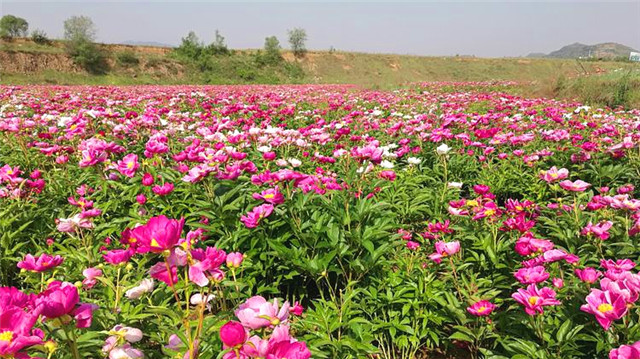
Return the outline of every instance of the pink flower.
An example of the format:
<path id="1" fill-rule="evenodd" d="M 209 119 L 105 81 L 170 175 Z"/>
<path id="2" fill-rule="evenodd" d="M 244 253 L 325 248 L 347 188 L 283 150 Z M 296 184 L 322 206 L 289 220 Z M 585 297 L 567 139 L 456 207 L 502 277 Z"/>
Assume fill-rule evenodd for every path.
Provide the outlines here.
<path id="1" fill-rule="evenodd" d="M 66 314 L 70 314 L 75 307 L 79 300 L 77 288 L 72 283 L 54 281 L 50 283 L 45 291 L 39 294 L 36 300 L 36 304 L 41 310 L 42 315 L 50 319 L 59 317 Z"/>
<path id="2" fill-rule="evenodd" d="M 32 334 L 32 329 L 39 316 L 25 312 L 22 308 L 16 307 L 7 307 L 0 309 L 0 357 L 17 358 L 30 358 L 20 351 L 31 346 L 43 343 L 40 337 Z"/>
<path id="3" fill-rule="evenodd" d="M 93 316 L 93 311 L 99 308 L 96 304 L 83 303 L 78 306 L 72 313 L 76 322 L 76 328 L 86 328 L 90 327 L 92 322 Z"/>
<path id="4" fill-rule="evenodd" d="M 259 206 L 254 207 L 246 216 L 242 216 L 241 220 L 247 228 L 255 228 L 259 223 L 262 219 L 267 217 L 274 211 L 274 206 L 270 204 L 264 204 Z"/>
<path id="5" fill-rule="evenodd" d="M 269 359 L 277 359 L 281 358 L 292 359 L 308 359 L 311 357 L 311 353 L 304 342 L 292 342 L 282 341 L 275 344 L 266 358 Z"/>
<path id="6" fill-rule="evenodd" d="M 144 194 L 140 194 L 136 196 L 136 202 L 140 205 L 144 205 L 147 201 L 147 199 L 145 195 Z"/>
<path id="7" fill-rule="evenodd" d="M 531 284 L 525 289 L 520 289 L 515 293 L 512 294 L 512 298 L 523 305 L 526 313 L 532 316 L 543 313 L 543 306 L 552 306 L 559 305 L 560 301 L 556 300 L 556 293 L 550 288 L 546 287 L 539 289 L 535 284 Z"/>
<path id="8" fill-rule="evenodd" d="M 618 348 L 612 349 L 609 353 L 609 359 L 640 359 L 640 340 L 631 345 L 623 345 Z"/>
<path id="9" fill-rule="evenodd" d="M 272 326 L 276 326 L 287 321 L 290 306 L 288 302 L 284 302 L 281 308 L 279 307 L 278 300 L 274 298 L 273 303 L 267 302 L 262 296 L 255 296 L 250 298 L 238 308 L 235 313 L 236 316 L 244 326 L 250 329 L 257 329 Z"/>
<path id="10" fill-rule="evenodd" d="M 460 251 L 460 242 L 456 241 L 450 242 L 439 241 L 435 243 L 435 248 L 436 252 L 430 255 L 428 257 L 437 263 L 440 263 L 443 257 L 452 256 Z"/>
<path id="11" fill-rule="evenodd" d="M 121 160 L 117 162 L 117 168 L 120 173 L 127 177 L 131 178 L 135 176 L 135 171 L 141 166 L 138 162 L 138 156 L 135 154 L 128 154 Z"/>
<path id="12" fill-rule="evenodd" d="M 580 269 L 576 269 L 575 272 L 578 278 L 583 282 L 591 284 L 595 283 L 602 274 L 601 272 L 594 269 L 594 268 L 587 267 L 582 270 Z"/>
<path id="13" fill-rule="evenodd" d="M 478 317 L 487 316 L 491 314 L 496 307 L 493 303 L 490 302 L 485 300 L 481 300 L 468 307 L 467 306 L 467 311 L 471 314 Z"/>
<path id="14" fill-rule="evenodd" d="M 18 268 L 30 271 L 37 272 L 43 272 L 56 267 L 60 265 L 64 260 L 61 256 L 57 255 L 53 256 L 47 254 L 43 254 L 35 258 L 32 254 L 27 254 L 24 259 L 17 264 Z"/>
<path id="15" fill-rule="evenodd" d="M 82 272 L 85 278 L 82 282 L 84 287 L 87 289 L 91 289 L 97 282 L 96 278 L 101 277 L 103 273 L 102 272 L 101 270 L 96 268 L 91 267 L 86 269 Z"/>
<path id="16" fill-rule="evenodd" d="M 417 242 L 411 241 L 407 241 L 406 244 L 407 249 L 412 250 L 417 250 L 420 246 L 421 245 Z"/>
<path id="17" fill-rule="evenodd" d="M 169 194 L 173 191 L 174 187 L 173 183 L 167 182 L 161 186 L 157 185 L 152 188 L 153 193 L 160 196 L 165 196 Z"/>
<path id="18" fill-rule="evenodd" d="M 559 278 L 553 278 L 552 281 L 553 286 L 559 289 L 564 287 L 564 283 L 563 279 Z"/>
<path id="19" fill-rule="evenodd" d="M 392 170 L 384 170 L 379 173 L 379 177 L 390 181 L 394 181 L 396 178 L 396 173 Z"/>
<path id="20" fill-rule="evenodd" d="M 137 253 L 144 253 L 148 252 L 159 253 L 172 248 L 178 243 L 184 226 L 184 217 L 179 220 L 169 219 L 166 216 L 162 215 L 156 217 L 152 217 L 145 225 L 139 226 L 131 230 L 129 241 L 133 240 L 137 244 L 136 249 Z"/>
<path id="21" fill-rule="evenodd" d="M 569 173 L 568 169 L 562 168 L 559 171 L 554 165 L 553 167 L 546 171 L 541 171 L 540 176 L 540 178 L 549 183 L 564 179 L 568 177 Z"/>
<path id="22" fill-rule="evenodd" d="M 233 252 L 228 254 L 227 253 L 226 262 L 227 267 L 232 268 L 239 268 L 243 261 L 244 257 L 245 256 L 241 253 L 237 252 Z"/>
<path id="23" fill-rule="evenodd" d="M 304 310 L 304 308 L 300 303 L 296 301 L 293 306 L 290 310 L 290 313 L 297 316 L 301 316 Z"/>
<path id="24" fill-rule="evenodd" d="M 242 346 L 246 341 L 248 337 L 248 333 L 244 326 L 240 323 L 236 321 L 229 321 L 220 328 L 220 338 L 223 343 L 225 349 L 230 348 L 238 348 Z"/>
<path id="25" fill-rule="evenodd" d="M 612 322 L 623 317 L 627 312 L 627 308 L 626 303 L 623 297 L 610 291 L 604 291 L 597 289 L 592 289 L 590 294 L 586 298 L 587 304 L 583 305 L 579 308 L 583 311 L 594 315 L 599 324 L 606 330 L 608 330 Z"/>
<path id="26" fill-rule="evenodd" d="M 592 185 L 581 180 L 577 180 L 573 182 L 569 180 L 565 180 L 559 183 L 559 184 L 563 189 L 574 192 L 582 192 L 586 190 L 587 188 L 591 186 Z"/>
<path id="27" fill-rule="evenodd" d="M 543 266 L 533 266 L 535 267 L 523 268 L 519 269 L 513 276 L 520 282 L 524 284 L 530 284 L 539 283 L 544 281 L 548 279 L 550 275 Z"/>
<path id="28" fill-rule="evenodd" d="M 134 252 L 129 249 L 118 249 L 114 250 L 106 252 L 108 253 L 103 254 L 103 259 L 108 263 L 112 265 L 118 265 L 127 262 L 133 256 Z"/>
<path id="29" fill-rule="evenodd" d="M 149 186 L 153 185 L 154 181 L 154 177 L 149 173 L 145 173 L 142 178 L 142 181 L 141 181 L 144 186 Z"/>
<path id="30" fill-rule="evenodd" d="M 552 249 L 554 246 L 553 242 L 547 240 L 534 238 L 531 233 L 528 233 L 518 239 L 515 246 L 515 251 L 519 254 L 523 256 L 527 256 L 531 255 L 535 253 L 542 253 Z"/>
<path id="31" fill-rule="evenodd" d="M 607 240 L 610 235 L 609 230 L 612 226 L 614 222 L 608 221 L 604 221 L 594 225 L 590 222 L 582 229 L 581 234 L 585 236 L 589 235 L 593 235 L 598 238 L 602 240 Z"/>
<path id="32" fill-rule="evenodd" d="M 277 187 L 273 188 L 262 191 L 260 194 L 256 193 L 253 194 L 252 197 L 257 200 L 262 200 L 268 203 L 275 205 L 283 203 L 285 200 L 283 195 L 279 191 Z"/>

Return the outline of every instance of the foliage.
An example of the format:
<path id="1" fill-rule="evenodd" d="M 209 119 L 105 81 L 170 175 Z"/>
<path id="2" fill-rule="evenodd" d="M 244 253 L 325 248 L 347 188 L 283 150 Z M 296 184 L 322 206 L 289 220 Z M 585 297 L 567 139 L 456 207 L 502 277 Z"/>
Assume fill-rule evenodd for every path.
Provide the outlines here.
<path id="1" fill-rule="evenodd" d="M 130 51 L 124 51 L 116 55 L 116 60 L 120 66 L 129 67 L 137 66 L 140 62 L 140 61 L 138 57 L 135 52 L 128 50 Z"/>
<path id="2" fill-rule="evenodd" d="M 47 36 L 46 32 L 43 31 L 43 30 L 37 29 L 33 31 L 31 35 L 31 39 L 34 43 L 42 45 L 50 45 L 51 41 Z"/>
<path id="3" fill-rule="evenodd" d="M 11 15 L 4 15 L 0 20 L 0 37 L 7 38 L 26 37 L 28 32 L 28 23 L 25 19 Z"/>
<path id="4" fill-rule="evenodd" d="M 288 30 L 289 42 L 291 49 L 296 57 L 300 58 L 304 56 L 307 51 L 306 47 L 307 35 L 306 31 L 302 28 L 293 28 L 295 29 Z"/>

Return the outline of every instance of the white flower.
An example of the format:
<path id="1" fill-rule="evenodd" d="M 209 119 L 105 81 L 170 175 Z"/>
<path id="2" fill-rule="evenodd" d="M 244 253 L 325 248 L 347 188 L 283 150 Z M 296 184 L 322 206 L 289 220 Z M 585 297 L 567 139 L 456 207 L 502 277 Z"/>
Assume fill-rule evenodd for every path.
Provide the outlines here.
<path id="1" fill-rule="evenodd" d="M 370 113 L 374 116 L 378 116 L 382 115 L 383 112 L 380 110 L 377 109 L 371 112 L 373 113 Z"/>
<path id="2" fill-rule="evenodd" d="M 338 149 L 333 152 L 333 156 L 337 158 L 338 157 L 340 157 L 347 153 L 347 151 L 343 149 Z"/>
<path id="3" fill-rule="evenodd" d="M 380 164 L 380 166 L 386 169 L 390 169 L 394 168 L 394 164 L 391 162 L 387 160 L 383 160 Z"/>
<path id="4" fill-rule="evenodd" d="M 268 152 L 270 152 L 272 148 L 270 147 L 272 146 L 261 146 L 257 148 L 258 151 L 263 153 Z"/>
<path id="5" fill-rule="evenodd" d="M 461 182 L 449 182 L 448 184 L 448 188 L 453 188 L 460 189 L 462 187 L 463 183 Z"/>
<path id="6" fill-rule="evenodd" d="M 410 164 L 416 165 L 421 163 L 421 159 L 420 159 L 416 157 L 409 157 L 408 159 L 407 157 L 407 162 Z"/>
<path id="7" fill-rule="evenodd" d="M 192 295 L 190 299 L 190 303 L 193 305 L 197 305 L 201 304 L 205 302 L 205 300 L 204 296 L 199 293 L 195 293 L 197 294 Z M 206 301 L 207 303 L 213 300 L 215 297 L 215 296 L 211 294 L 207 296 Z"/>
<path id="8" fill-rule="evenodd" d="M 451 149 L 450 147 L 445 144 L 441 144 L 443 145 L 438 146 L 436 150 L 437 154 L 442 155 L 444 155 L 448 153 Z"/>
<path id="9" fill-rule="evenodd" d="M 125 292 L 125 296 L 130 299 L 138 299 L 144 294 L 152 291 L 154 287 L 154 281 L 151 279 L 143 279 L 139 285 L 130 289 L 129 290 Z"/>
<path id="10" fill-rule="evenodd" d="M 294 167 L 298 167 L 303 163 L 299 160 L 294 158 L 289 158 L 288 161 L 290 165 Z"/>

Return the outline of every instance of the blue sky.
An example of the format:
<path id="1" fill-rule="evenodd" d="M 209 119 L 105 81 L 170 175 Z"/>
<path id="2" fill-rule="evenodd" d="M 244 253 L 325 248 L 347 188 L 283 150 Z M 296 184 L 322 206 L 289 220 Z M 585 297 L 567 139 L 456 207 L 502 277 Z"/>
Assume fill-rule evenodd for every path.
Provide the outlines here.
<path id="1" fill-rule="evenodd" d="M 286 45 L 286 29 L 301 27 L 306 29 L 309 37 L 307 48 L 325 50 L 331 47 L 341 50 L 366 52 L 429 55 L 451 55 L 460 54 L 487 57 L 522 56 L 532 52 L 549 52 L 571 43 L 578 42 L 590 44 L 613 41 L 640 49 L 640 0 L 619 2 L 611 1 L 420 1 L 395 2 L 384 1 L 279 1 L 224 2 L 218 1 L 36 1 L 0 0 L 0 14 L 13 14 L 28 19 L 31 29 L 40 28 L 53 37 L 62 37 L 62 23 L 71 15 L 86 15 L 92 18 L 98 29 L 98 41 L 112 43 L 127 41 L 151 41 L 176 45 L 192 29 L 205 41 L 210 42 L 217 28 L 224 35 L 231 48 L 257 48 L 262 46 L 266 36 L 275 35 Z"/>

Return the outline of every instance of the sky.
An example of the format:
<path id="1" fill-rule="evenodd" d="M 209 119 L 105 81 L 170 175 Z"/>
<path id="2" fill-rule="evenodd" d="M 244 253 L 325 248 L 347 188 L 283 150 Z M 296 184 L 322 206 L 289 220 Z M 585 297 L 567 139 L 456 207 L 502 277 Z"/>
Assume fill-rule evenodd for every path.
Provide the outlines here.
<path id="1" fill-rule="evenodd" d="M 364 52 L 442 56 L 447 55 L 472 55 L 483 57 L 524 56 L 532 52 L 550 52 L 568 44 L 578 42 L 587 44 L 617 42 L 640 50 L 640 0 L 616 1 L 565 0 L 545 1 L 418 1 L 399 2 L 393 1 L 249 1 L 245 2 L 199 1 L 128 1 L 104 0 L 48 1 L 0 0 L 0 15 L 11 14 L 25 18 L 30 23 L 30 29 L 42 29 L 52 38 L 62 38 L 64 19 L 74 15 L 85 15 L 91 17 L 98 30 L 97 42 L 118 43 L 129 41 L 154 42 L 176 45 L 190 31 L 195 31 L 204 42 L 212 41 L 216 28 L 225 37 L 230 48 L 241 49 L 262 47 L 266 36 L 276 35 L 285 48 L 288 28 L 301 27 L 308 33 L 307 49 L 326 50 L 332 47 L 338 50 Z"/>

